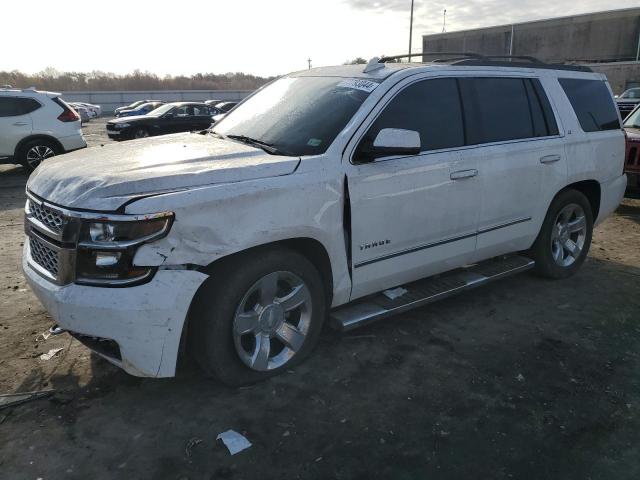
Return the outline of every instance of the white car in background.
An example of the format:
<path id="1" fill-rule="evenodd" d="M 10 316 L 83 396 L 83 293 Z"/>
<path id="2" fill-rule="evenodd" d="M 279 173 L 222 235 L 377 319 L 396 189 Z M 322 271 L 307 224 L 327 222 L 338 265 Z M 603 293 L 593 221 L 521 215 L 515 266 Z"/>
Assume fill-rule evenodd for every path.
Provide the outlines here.
<path id="1" fill-rule="evenodd" d="M 58 93 L 39 91 L 32 89 L 24 89 L 0 88 L 0 163 L 13 163 L 22 164 L 27 171 L 31 172 L 44 160 L 50 157 L 86 147 L 86 143 L 82 135 L 80 115 L 61 99 Z"/>
<path id="2" fill-rule="evenodd" d="M 76 111 L 80 117 L 82 123 L 88 122 L 92 118 L 93 118 L 90 112 L 87 108 L 80 104 L 73 102 L 75 103 L 69 103 L 68 105 Z"/>
<path id="3" fill-rule="evenodd" d="M 84 102 L 75 102 L 76 104 L 81 106 L 87 109 L 91 118 L 96 118 L 100 116 L 101 114 L 101 106 Z"/>

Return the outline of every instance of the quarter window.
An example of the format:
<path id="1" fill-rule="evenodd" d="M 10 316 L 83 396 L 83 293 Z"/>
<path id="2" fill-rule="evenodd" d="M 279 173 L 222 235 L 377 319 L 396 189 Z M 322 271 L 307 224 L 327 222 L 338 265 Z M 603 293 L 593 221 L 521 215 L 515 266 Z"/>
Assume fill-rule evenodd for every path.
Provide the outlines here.
<path id="1" fill-rule="evenodd" d="M 373 124 L 361 142 L 361 148 L 372 145 L 376 136 L 382 129 L 389 128 L 413 130 L 419 132 L 421 143 L 421 151 L 435 150 L 460 146 L 464 145 L 464 133 L 460 103 L 460 97 L 455 79 L 436 79 L 420 81 L 407 87 L 392 100 Z"/>
<path id="2" fill-rule="evenodd" d="M 610 93 L 605 82 L 600 80 L 593 80 L 571 79 L 565 78 L 559 80 L 560 84 L 564 90 L 575 112 L 583 131 L 590 132 L 621 129 L 617 111 Z"/>
<path id="3" fill-rule="evenodd" d="M 31 98 L 11 97 L 0 97 L 0 117 L 7 117 L 25 115 L 34 111 L 41 107 L 40 103 Z"/>

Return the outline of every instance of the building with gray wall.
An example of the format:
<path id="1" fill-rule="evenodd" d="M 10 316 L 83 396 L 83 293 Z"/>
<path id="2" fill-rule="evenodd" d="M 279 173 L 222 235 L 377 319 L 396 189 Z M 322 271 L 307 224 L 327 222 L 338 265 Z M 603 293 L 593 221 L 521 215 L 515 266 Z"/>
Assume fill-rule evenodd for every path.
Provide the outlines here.
<path id="1" fill-rule="evenodd" d="M 486 55 L 528 55 L 550 63 L 574 63 L 587 64 L 596 71 L 600 71 L 608 75 L 614 91 L 618 93 L 631 86 L 640 86 L 640 8 L 631 8 L 521 23 L 468 30 L 428 35 L 423 35 L 423 52 L 473 52 Z"/>

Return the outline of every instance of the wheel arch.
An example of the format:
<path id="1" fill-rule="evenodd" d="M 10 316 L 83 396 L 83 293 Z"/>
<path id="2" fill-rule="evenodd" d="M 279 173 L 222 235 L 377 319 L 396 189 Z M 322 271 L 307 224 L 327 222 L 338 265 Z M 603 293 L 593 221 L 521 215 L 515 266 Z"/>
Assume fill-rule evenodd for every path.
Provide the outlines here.
<path id="1" fill-rule="evenodd" d="M 36 140 L 45 140 L 50 142 L 54 144 L 58 148 L 60 153 L 65 153 L 65 149 L 58 139 L 50 135 L 44 134 L 34 134 L 26 137 L 21 140 L 16 146 L 14 153 L 14 157 L 18 158 L 21 148 L 27 143 Z"/>
<path id="2" fill-rule="evenodd" d="M 555 198 L 563 192 L 569 190 L 576 190 L 585 195 L 591 206 L 593 221 L 595 222 L 599 214 L 601 199 L 601 187 L 599 182 L 595 180 L 582 180 L 584 181 L 575 182 L 566 186 L 555 195 L 551 203 L 552 203 Z"/>
<path id="3" fill-rule="evenodd" d="M 251 252 L 278 247 L 284 247 L 296 251 L 302 255 L 313 264 L 320 274 L 326 289 L 328 304 L 330 304 L 333 296 L 333 270 L 331 264 L 330 257 L 326 248 L 319 240 L 309 237 L 298 237 L 279 240 L 251 247 L 228 255 L 214 261 L 200 270 L 206 273 L 212 275 L 217 268 L 235 261 L 239 258 Z"/>
<path id="4" fill-rule="evenodd" d="M 214 277 L 216 271 L 232 263 L 248 253 L 280 247 L 288 248 L 302 255 L 310 261 L 319 272 L 325 287 L 327 299 L 327 306 L 331 305 L 333 294 L 333 270 L 328 252 L 324 245 L 316 239 L 309 237 L 298 237 L 279 240 L 255 246 L 227 255 L 212 262 L 199 270 Z M 204 289 L 205 281 L 197 290 L 192 299 L 183 324 L 177 361 L 177 365 L 184 362 L 187 351 L 187 341 L 191 328 L 191 315 L 193 306 Z"/>

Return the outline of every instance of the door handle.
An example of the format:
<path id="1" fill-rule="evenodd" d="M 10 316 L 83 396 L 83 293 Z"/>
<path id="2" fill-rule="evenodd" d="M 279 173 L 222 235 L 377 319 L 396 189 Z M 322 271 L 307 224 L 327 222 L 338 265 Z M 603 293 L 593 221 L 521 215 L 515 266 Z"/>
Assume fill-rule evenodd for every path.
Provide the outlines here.
<path id="1" fill-rule="evenodd" d="M 561 159 L 560 155 L 554 154 L 553 155 L 549 155 L 541 157 L 540 159 L 540 163 L 545 164 L 553 163 L 558 161 Z"/>
<path id="2" fill-rule="evenodd" d="M 15 126 L 24 126 L 28 125 L 28 122 L 16 122 L 12 124 Z"/>
<path id="3" fill-rule="evenodd" d="M 453 172 L 449 175 L 451 180 L 455 180 L 474 177 L 478 175 L 478 170 L 476 169 L 470 169 L 466 170 L 462 170 Z"/>

